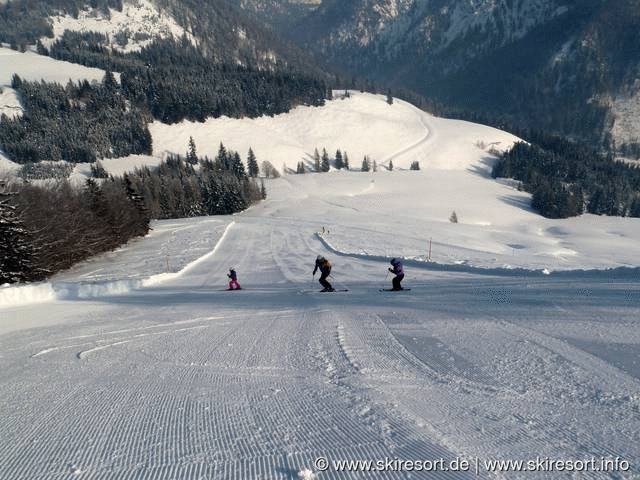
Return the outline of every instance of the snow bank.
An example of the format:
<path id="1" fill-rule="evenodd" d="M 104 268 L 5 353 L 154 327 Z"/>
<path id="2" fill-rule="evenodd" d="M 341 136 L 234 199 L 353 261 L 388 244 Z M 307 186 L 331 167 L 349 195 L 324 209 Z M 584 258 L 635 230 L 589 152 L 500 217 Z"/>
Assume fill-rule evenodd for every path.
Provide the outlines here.
<path id="1" fill-rule="evenodd" d="M 49 283 L 40 283 L 34 284 L 16 286 L 12 286 L 7 284 L 0 286 L 0 307 L 14 306 L 46 302 L 55 300 L 57 297 L 52 285 Z"/>
<path id="2" fill-rule="evenodd" d="M 0 286 L 0 308 L 47 302 L 58 300 L 74 300 L 95 298 L 113 295 L 119 295 L 127 293 L 141 287 L 141 281 L 137 280 L 120 280 L 122 281 L 95 283 L 50 283 L 50 282 L 15 286 L 7 285 Z"/>
<path id="3" fill-rule="evenodd" d="M 68 284 L 55 284 L 54 288 L 57 298 L 61 300 L 66 300 L 87 299 L 103 297 L 113 295 L 120 295 L 128 293 L 141 287 L 141 280 L 120 280 L 111 282 Z"/>

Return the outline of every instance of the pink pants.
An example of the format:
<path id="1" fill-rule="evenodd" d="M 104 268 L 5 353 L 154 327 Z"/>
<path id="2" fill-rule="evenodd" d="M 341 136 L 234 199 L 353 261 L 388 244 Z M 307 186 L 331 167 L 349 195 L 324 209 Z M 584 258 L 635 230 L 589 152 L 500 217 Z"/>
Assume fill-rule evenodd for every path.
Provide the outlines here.
<path id="1" fill-rule="evenodd" d="M 229 290 L 240 289 L 241 289 L 241 287 L 237 280 L 231 280 L 229 283 Z"/>

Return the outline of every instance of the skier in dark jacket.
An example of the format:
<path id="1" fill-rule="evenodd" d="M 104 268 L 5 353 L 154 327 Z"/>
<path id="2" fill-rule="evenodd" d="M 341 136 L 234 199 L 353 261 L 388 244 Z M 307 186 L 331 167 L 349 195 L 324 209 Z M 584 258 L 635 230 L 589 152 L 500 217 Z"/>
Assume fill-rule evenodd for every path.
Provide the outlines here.
<path id="1" fill-rule="evenodd" d="M 331 284 L 327 281 L 327 278 L 330 274 L 331 270 L 331 263 L 325 258 L 321 255 L 319 255 L 316 260 L 315 265 L 313 272 L 313 277 L 319 268 L 321 275 L 319 281 L 320 284 L 324 287 L 323 292 L 330 292 L 335 291 Z"/>
<path id="2" fill-rule="evenodd" d="M 404 277 L 404 272 L 402 263 L 398 259 L 394 258 L 390 262 L 393 268 L 387 269 L 396 276 L 392 279 L 392 283 L 393 287 L 392 290 L 396 291 L 403 290 L 401 283 Z"/>

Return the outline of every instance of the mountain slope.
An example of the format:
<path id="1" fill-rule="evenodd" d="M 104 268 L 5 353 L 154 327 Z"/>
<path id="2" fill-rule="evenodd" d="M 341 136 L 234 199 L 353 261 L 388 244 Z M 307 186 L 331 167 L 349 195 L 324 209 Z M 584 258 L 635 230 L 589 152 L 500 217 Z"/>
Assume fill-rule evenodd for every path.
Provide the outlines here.
<path id="1" fill-rule="evenodd" d="M 494 115 L 508 115 L 519 128 L 542 129 L 606 144 L 613 138 L 617 144 L 635 142 L 640 126 L 634 121 L 638 109 L 636 80 L 640 63 L 640 49 L 637 44 L 640 11 L 637 0 L 610 1 L 606 0 L 478 0 L 474 1 L 414 0 L 326 0 L 300 20 L 290 34 L 299 44 L 319 52 L 340 67 L 394 86 L 404 86 L 446 103 Z"/>
<path id="2" fill-rule="evenodd" d="M 80 32 L 96 32 L 107 35 L 110 48 L 117 51 L 134 51 L 156 39 L 170 37 L 179 38 L 183 36 L 196 45 L 207 58 L 216 62 L 227 62 L 262 68 L 286 68 L 323 75 L 323 66 L 309 60 L 301 50 L 246 15 L 225 0 L 210 2 L 203 0 L 95 0 L 88 4 L 79 0 L 57 0 L 53 2 L 38 0 L 17 0 L 0 6 L 0 41 L 12 44 L 17 49 L 23 50 L 39 41 L 48 46 L 61 37 L 65 30 Z"/>

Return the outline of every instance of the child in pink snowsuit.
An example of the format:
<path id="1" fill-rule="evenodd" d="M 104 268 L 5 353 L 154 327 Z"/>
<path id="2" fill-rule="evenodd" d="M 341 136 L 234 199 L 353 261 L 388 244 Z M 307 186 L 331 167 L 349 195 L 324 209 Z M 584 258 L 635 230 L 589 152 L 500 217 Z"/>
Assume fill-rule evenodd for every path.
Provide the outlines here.
<path id="1" fill-rule="evenodd" d="M 236 271 L 232 268 L 230 268 L 229 272 L 227 275 L 230 279 L 229 286 L 228 290 L 232 290 L 241 289 L 241 287 L 237 280 L 237 276 Z"/>

